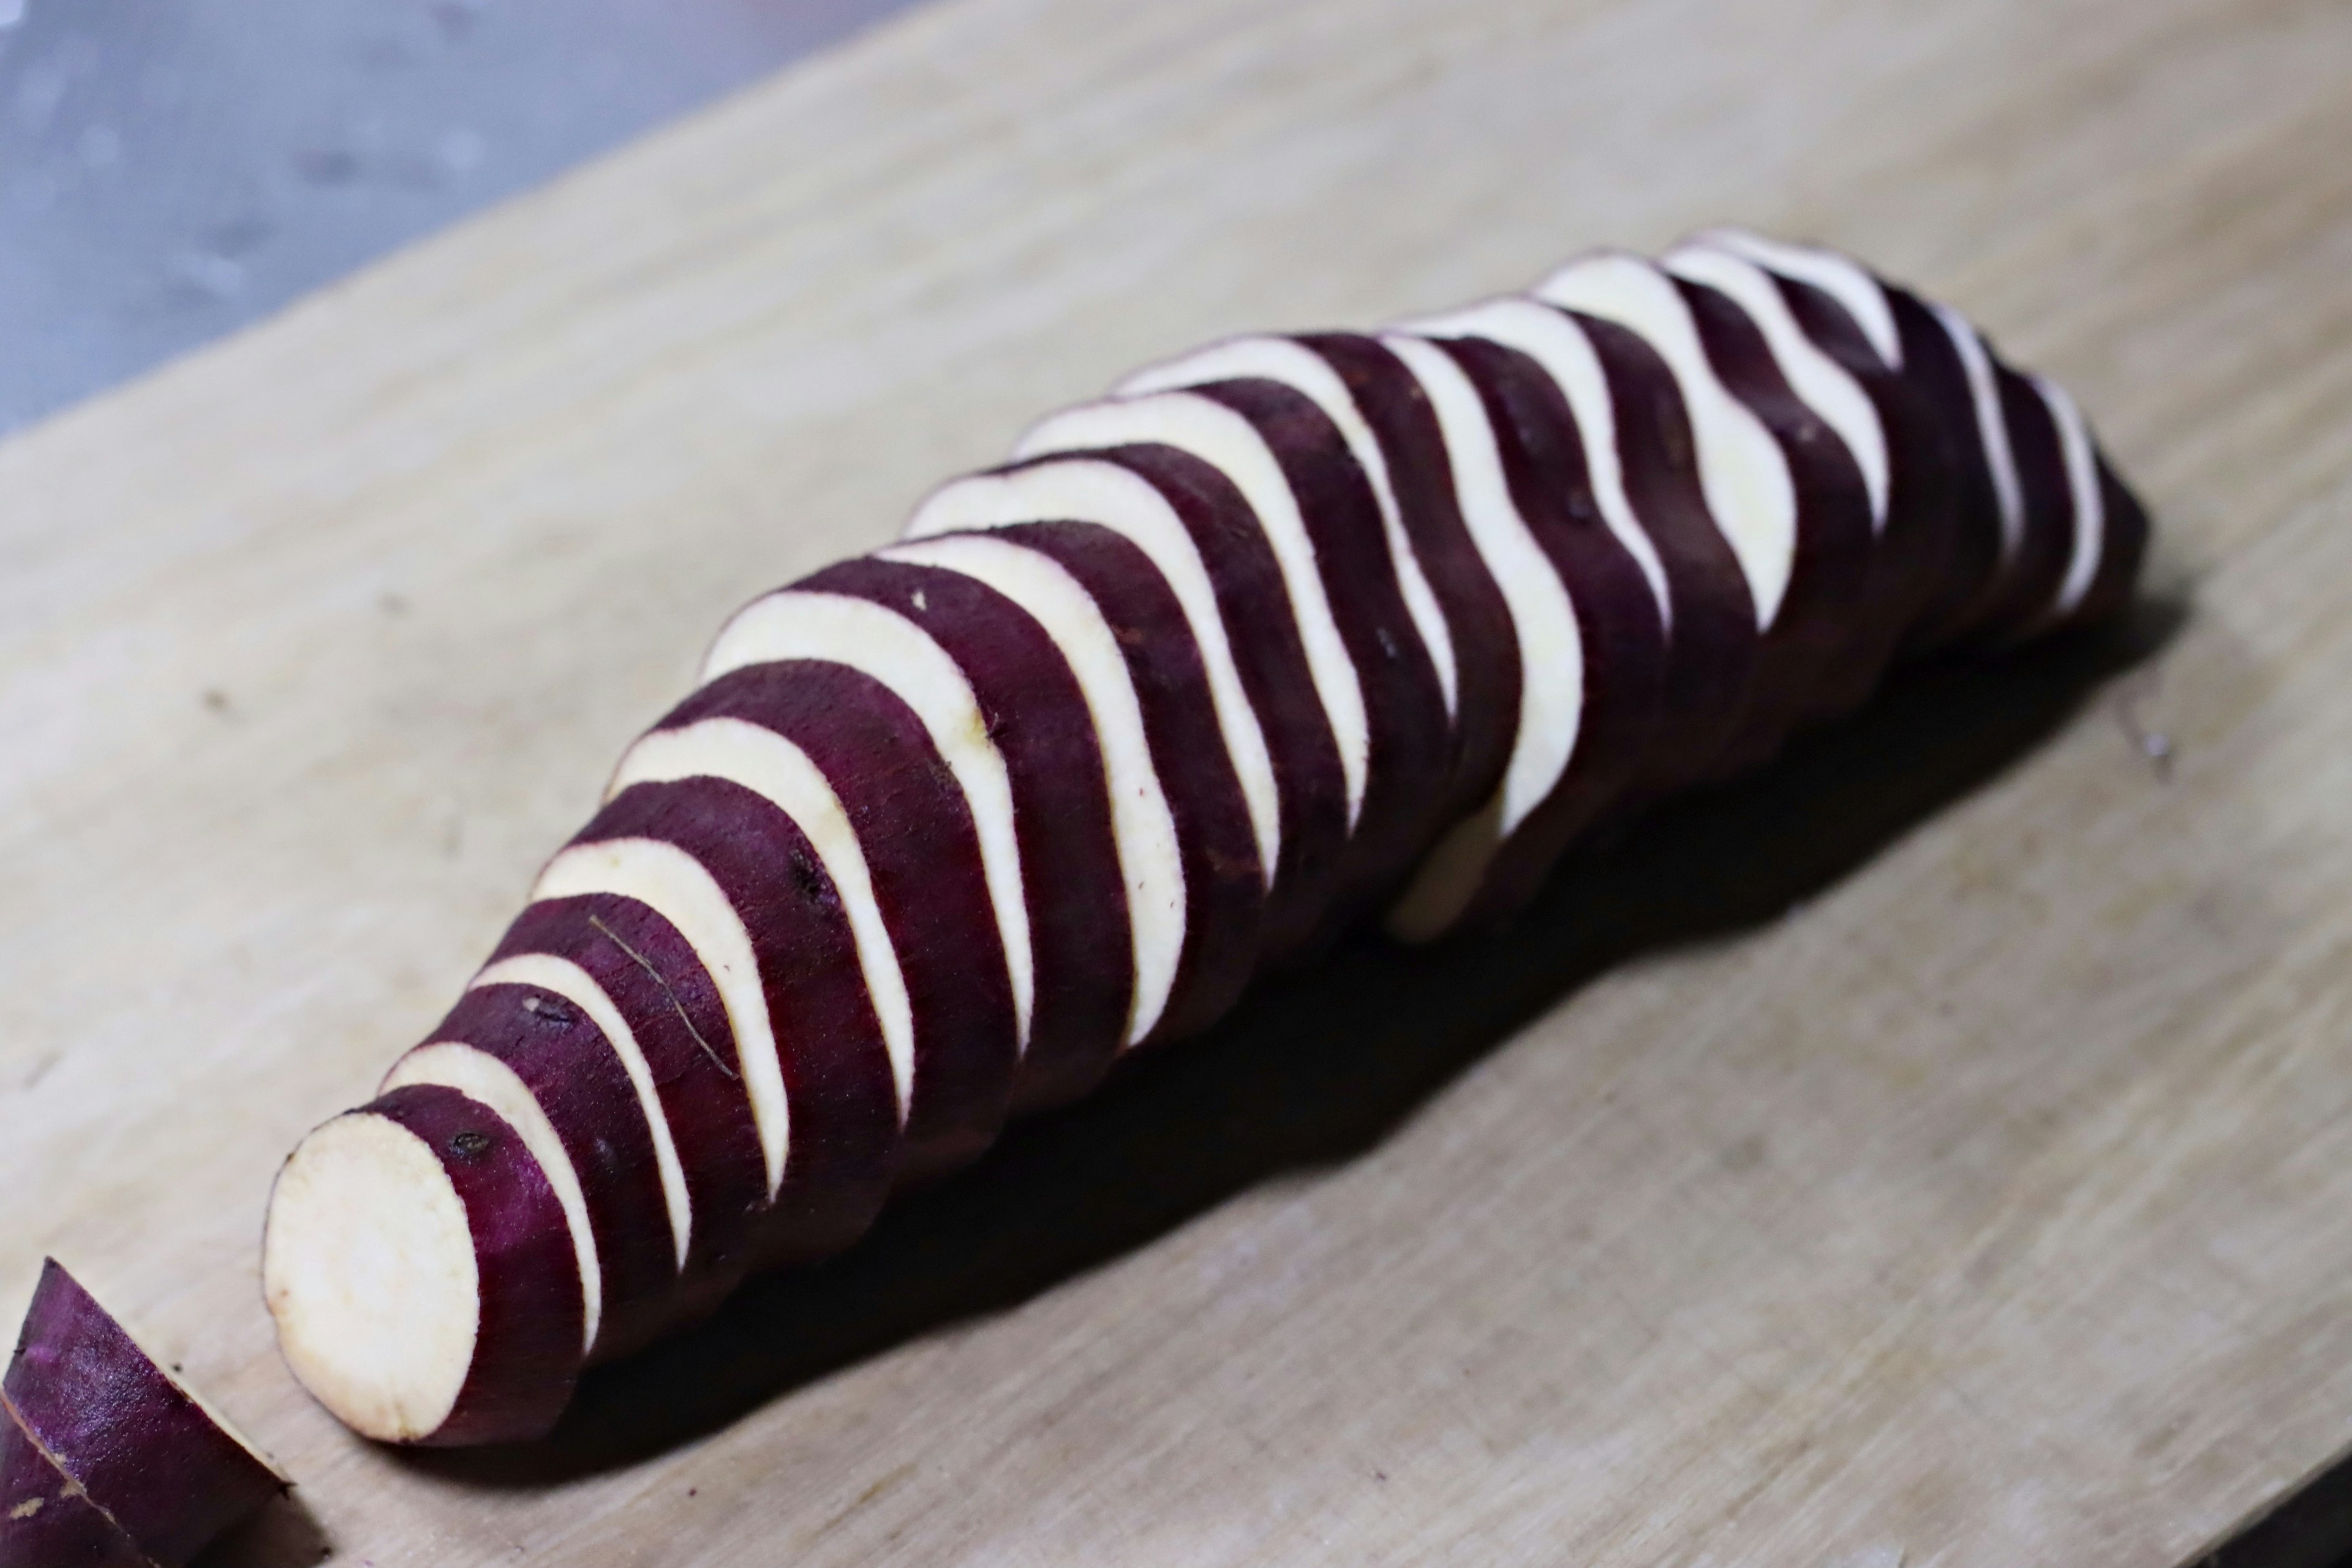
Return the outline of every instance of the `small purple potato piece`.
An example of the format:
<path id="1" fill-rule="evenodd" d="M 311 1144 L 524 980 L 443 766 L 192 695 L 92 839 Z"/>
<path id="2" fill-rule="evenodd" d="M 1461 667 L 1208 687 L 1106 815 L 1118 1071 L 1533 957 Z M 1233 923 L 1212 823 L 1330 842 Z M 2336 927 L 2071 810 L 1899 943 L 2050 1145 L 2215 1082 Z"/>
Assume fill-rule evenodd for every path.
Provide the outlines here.
<path id="1" fill-rule="evenodd" d="M 177 1568 L 289 1484 L 252 1447 L 164 1372 L 63 1268 L 51 1259 L 44 1268 L 0 1394 L 7 1421 L 0 1435 L 0 1568 L 65 1568 L 68 1564 L 154 1563 Z"/>

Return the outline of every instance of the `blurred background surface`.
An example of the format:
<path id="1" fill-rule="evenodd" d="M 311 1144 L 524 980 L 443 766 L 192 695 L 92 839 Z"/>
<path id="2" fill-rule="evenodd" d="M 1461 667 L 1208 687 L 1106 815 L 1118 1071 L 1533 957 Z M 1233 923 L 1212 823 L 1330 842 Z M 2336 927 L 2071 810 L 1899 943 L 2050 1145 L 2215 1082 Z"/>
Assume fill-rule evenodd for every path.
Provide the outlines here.
<path id="1" fill-rule="evenodd" d="M 910 5 L 905 0 L 0 0 L 0 432 L 18 427 L 249 321 L 379 256 Z"/>

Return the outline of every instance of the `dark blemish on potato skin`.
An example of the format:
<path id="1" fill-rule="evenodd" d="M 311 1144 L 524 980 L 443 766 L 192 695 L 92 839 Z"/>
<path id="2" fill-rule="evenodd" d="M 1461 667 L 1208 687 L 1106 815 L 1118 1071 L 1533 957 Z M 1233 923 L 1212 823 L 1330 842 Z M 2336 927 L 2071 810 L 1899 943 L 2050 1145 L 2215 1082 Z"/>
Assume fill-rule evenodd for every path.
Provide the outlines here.
<path id="1" fill-rule="evenodd" d="M 558 1027 L 569 1027 L 580 1022 L 580 1014 L 571 1005 L 556 997 L 533 994 L 525 997 L 522 1003 L 523 1009 L 539 1021 Z"/>

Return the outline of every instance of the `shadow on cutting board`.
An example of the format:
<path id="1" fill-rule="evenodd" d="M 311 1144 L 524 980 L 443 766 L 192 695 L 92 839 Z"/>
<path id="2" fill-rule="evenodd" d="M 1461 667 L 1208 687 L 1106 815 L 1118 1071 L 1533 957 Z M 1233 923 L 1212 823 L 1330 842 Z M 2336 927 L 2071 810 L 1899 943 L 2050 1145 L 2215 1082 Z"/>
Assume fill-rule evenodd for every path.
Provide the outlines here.
<path id="1" fill-rule="evenodd" d="M 2352 1568 L 2352 1453 L 2343 1453 L 2288 1489 L 2272 1507 L 2242 1524 L 2218 1544 L 2190 1559 L 2186 1568 Z"/>
<path id="2" fill-rule="evenodd" d="M 312 1568 L 333 1556 L 328 1537 L 302 1500 L 299 1489 L 275 1499 L 250 1520 L 216 1541 L 192 1563 L 189 1568 Z"/>
<path id="3" fill-rule="evenodd" d="M 697 1438 L 844 1366 L 961 1321 L 1006 1310 L 1148 1244 L 1244 1190 L 1278 1176 L 1347 1162 L 1377 1146 L 1456 1077 L 1586 982 L 1637 954 L 1733 936 L 1765 924 L 1837 881 L 1953 800 L 1982 785 L 2051 735 L 2111 677 L 2150 658 L 2186 624 L 2185 606 L 2145 602 L 2126 623 L 1988 660 L 1937 660 L 1901 674 L 1862 715 L 1800 742 L 1769 769 L 1732 787 L 1672 803 L 1555 879 L 1539 903 L 1502 936 L 1407 953 L 1369 939 L 1350 942 L 1316 965 L 1265 982 L 1223 1026 L 1129 1068 L 1088 1101 L 1018 1126 L 982 1163 L 947 1183 L 894 1202 L 865 1241 L 832 1263 L 751 1281 L 709 1323 L 587 1375 L 562 1426 L 545 1442 L 506 1449 L 403 1451 L 401 1461 L 460 1485 L 532 1489 L 634 1463 Z M 2116 766 L 2159 765 L 2116 736 Z"/>

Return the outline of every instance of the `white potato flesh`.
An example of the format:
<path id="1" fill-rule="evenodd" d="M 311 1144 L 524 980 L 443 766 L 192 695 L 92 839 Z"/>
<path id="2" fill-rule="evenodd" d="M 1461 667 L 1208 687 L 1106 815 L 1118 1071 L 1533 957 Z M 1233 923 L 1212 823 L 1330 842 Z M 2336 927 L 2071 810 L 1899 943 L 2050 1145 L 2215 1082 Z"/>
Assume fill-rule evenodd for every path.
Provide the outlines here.
<path id="1" fill-rule="evenodd" d="M 608 797 L 635 784 L 672 782 L 698 777 L 724 779 L 759 795 L 792 819 L 813 847 L 839 897 L 890 1060 L 900 1126 L 905 1126 L 913 1092 L 915 1060 L 913 1010 L 903 971 L 874 889 L 870 869 L 847 812 L 823 772 L 800 746 L 772 731 L 744 720 L 717 716 L 673 730 L 657 730 L 640 738 L 624 756 L 609 786 Z"/>
<path id="2" fill-rule="evenodd" d="M 1517 350 L 1533 360 L 1560 389 L 1578 427 L 1591 490 L 1605 525 L 1633 559 L 1649 585 L 1669 635 L 1673 626 L 1673 604 L 1664 564 L 1625 492 L 1612 399 L 1602 366 L 1583 327 L 1571 317 L 1523 298 L 1499 299 L 1448 313 L 1402 323 L 1399 331 L 1429 337 L 1481 339 Z"/>
<path id="3" fill-rule="evenodd" d="M 692 1226 L 691 1195 L 675 1139 L 643 1049 L 616 1005 L 597 981 L 572 961 L 551 953 L 522 953 L 494 963 L 477 974 L 467 989 L 501 984 L 530 985 L 556 994 L 579 1008 L 608 1041 L 625 1070 L 646 1120 L 655 1152 L 678 1268 L 683 1268 L 690 1247 Z"/>
<path id="4" fill-rule="evenodd" d="M 1242 490 L 1274 551 L 1305 647 L 1310 675 L 1339 745 L 1351 829 L 1360 812 L 1369 762 L 1369 720 L 1360 678 L 1337 626 L 1297 498 L 1275 454 L 1254 425 L 1238 412 L 1197 393 L 1166 392 L 1085 405 L 1048 417 L 1027 432 L 1015 449 L 1024 458 L 1154 441 L 1185 450 L 1217 468 Z"/>
<path id="5" fill-rule="evenodd" d="M 1111 800 L 1113 836 L 1129 909 L 1135 984 L 1125 1039 L 1130 1046 L 1147 1037 L 1161 1015 L 1173 986 L 1186 933 L 1187 899 L 1174 820 L 1150 753 L 1139 702 L 1116 636 L 1090 595 L 1063 567 L 1041 552 L 982 533 L 900 543 L 877 552 L 882 559 L 952 570 L 981 581 L 1026 611 L 1051 637 L 1080 687 L 1096 730 Z"/>
<path id="6" fill-rule="evenodd" d="M 1141 548 L 1171 586 L 1200 647 L 1219 727 L 1241 783 L 1265 882 L 1272 886 L 1281 849 L 1279 788 L 1262 724 L 1244 690 L 1208 569 L 1197 544 L 1166 498 L 1148 479 L 1118 464 L 1097 458 L 1053 458 L 1008 472 L 971 476 L 940 487 L 919 507 L 905 533 L 909 540 L 1045 521 L 1079 521 L 1108 528 Z"/>
<path id="7" fill-rule="evenodd" d="M 656 910 L 676 929 L 702 963 L 725 1008 L 763 1155 L 770 1196 L 781 1186 L 790 1140 L 789 1110 L 777 1047 L 751 936 L 731 901 L 702 863 L 675 845 L 650 838 L 621 838 L 568 847 L 547 865 L 531 893 L 533 901 L 603 893 L 632 898 Z"/>
<path id="8" fill-rule="evenodd" d="M 1388 929 L 1402 941 L 1428 941 L 1450 927 L 1473 899 L 1495 851 L 1556 785 L 1572 755 L 1580 724 L 1583 695 L 1582 644 L 1574 605 L 1549 559 L 1531 533 L 1510 496 L 1495 436 L 1475 387 L 1454 360 L 1426 341 L 1391 334 L 1381 341 L 1401 358 L 1427 393 L 1444 435 L 1467 530 L 1509 609 L 1523 673 L 1518 722 L 1501 784 L 1486 806 L 1447 830 L 1423 861 L 1388 918 Z"/>
<path id="9" fill-rule="evenodd" d="M 1011 973 L 1019 1043 L 1026 1048 L 1034 998 L 1034 962 L 1009 773 L 968 679 L 954 659 L 914 622 L 881 605 L 849 595 L 787 589 L 757 599 L 730 621 L 705 658 L 700 685 L 748 665 L 792 659 L 827 659 L 858 669 L 888 688 L 916 713 L 965 798 L 978 833 L 983 874 Z"/>
<path id="10" fill-rule="evenodd" d="M 2096 466 L 2095 449 L 2085 420 L 2074 396 L 2054 382 L 2036 376 L 2032 384 L 2050 409 L 2058 430 L 2074 515 L 2072 547 L 2065 571 L 2050 613 L 2055 618 L 2071 614 L 2080 604 L 2095 577 L 2104 544 L 2104 500 Z"/>
<path id="11" fill-rule="evenodd" d="M 340 1419 L 365 1436 L 390 1443 L 429 1436 L 447 1420 L 470 1370 L 479 1321 L 479 1277 L 467 1210 L 437 1157 L 418 1135 L 383 1117 L 355 1111 L 326 1123 L 304 1140 L 282 1170 L 273 1192 L 264 1244 L 263 1283 L 283 1353 L 300 1382 Z"/>
<path id="12" fill-rule="evenodd" d="M 1335 425 L 1374 493 L 1406 609 L 1436 669 L 1448 715 L 1454 713 L 1458 690 L 1457 657 L 1444 616 L 1406 532 L 1382 447 L 1344 381 L 1329 363 L 1306 345 L 1285 337 L 1252 335 L 1232 338 L 1137 373 L 1117 384 L 1115 395 L 1125 396 L 1198 386 L 1223 380 L 1262 378 L 1285 384 L 1310 398 Z"/>
<path id="13" fill-rule="evenodd" d="M 1887 437 L 1874 405 L 1853 374 L 1822 351 L 1800 326 L 1772 276 L 1754 261 L 1726 250 L 1702 246 L 1684 246 L 1667 254 L 1662 264 L 1671 275 L 1717 289 L 1733 300 L 1760 329 L 1769 351 L 1795 395 L 1827 423 L 1853 456 L 1864 480 L 1874 531 L 1884 530 L 1891 485 L 1891 461 Z"/>
<path id="14" fill-rule="evenodd" d="M 1693 242 L 1731 251 L 1778 273 L 1816 288 L 1830 295 L 1851 315 L 1879 358 L 1891 369 L 1900 369 L 1905 363 L 1900 331 L 1884 284 L 1869 270 L 1843 254 L 1824 247 L 1779 241 L 1739 227 L 1706 229 L 1693 237 Z"/>
<path id="15" fill-rule="evenodd" d="M 580 1176 L 552 1124 L 526 1084 L 506 1063 L 464 1042 L 444 1040 L 426 1044 L 404 1055 L 379 1086 L 379 1094 L 419 1083 L 454 1089 L 493 1111 L 511 1127 L 554 1188 L 575 1253 L 583 1301 L 583 1355 L 597 1340 L 603 1308 L 601 1265 Z"/>
<path id="16" fill-rule="evenodd" d="M 1793 574 L 1797 533 L 1795 486 L 1783 454 L 1766 426 L 1726 388 L 1708 361 L 1689 307 L 1666 274 L 1641 257 L 1601 251 L 1566 265 L 1539 283 L 1532 293 L 1543 301 L 1614 322 L 1643 337 L 1664 361 L 1675 380 L 1689 416 L 1702 489 L 1716 521 L 1738 559 L 1751 592 L 1760 631 L 1773 626 Z"/>

